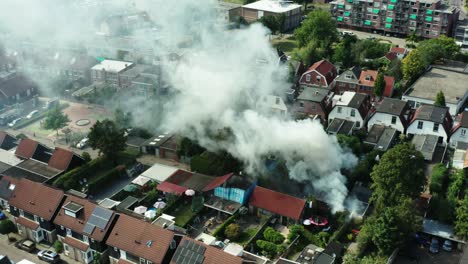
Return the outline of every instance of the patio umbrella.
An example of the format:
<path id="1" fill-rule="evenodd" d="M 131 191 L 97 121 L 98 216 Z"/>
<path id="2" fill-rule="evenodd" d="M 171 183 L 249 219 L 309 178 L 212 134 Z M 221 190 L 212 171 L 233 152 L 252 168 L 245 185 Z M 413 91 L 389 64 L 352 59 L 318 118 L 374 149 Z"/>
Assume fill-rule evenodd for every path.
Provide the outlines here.
<path id="1" fill-rule="evenodd" d="M 139 214 L 143 214 L 147 211 L 147 207 L 143 206 L 139 206 L 135 208 L 134 211 L 134 212 Z"/>
<path id="2" fill-rule="evenodd" d="M 166 203 L 162 201 L 159 201 L 155 203 L 154 206 L 156 209 L 161 209 L 165 207 L 166 205 Z"/>
<path id="3" fill-rule="evenodd" d="M 156 210 L 149 210 L 144 213 L 145 217 L 151 219 L 155 217 L 156 215 Z"/>
<path id="4" fill-rule="evenodd" d="M 191 189 L 187 189 L 185 192 L 186 197 L 187 196 L 191 196 L 195 195 L 195 191 Z"/>
<path id="5" fill-rule="evenodd" d="M 307 219 L 303 221 L 303 224 L 307 226 L 311 225 L 311 221 L 308 219 Z"/>

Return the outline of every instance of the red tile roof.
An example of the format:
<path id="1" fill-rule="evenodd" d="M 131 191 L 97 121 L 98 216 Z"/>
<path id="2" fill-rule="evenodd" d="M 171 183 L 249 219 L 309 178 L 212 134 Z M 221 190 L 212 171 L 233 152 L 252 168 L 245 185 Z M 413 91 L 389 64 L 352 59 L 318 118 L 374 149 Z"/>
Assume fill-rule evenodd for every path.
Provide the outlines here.
<path id="1" fill-rule="evenodd" d="M 63 204 L 55 218 L 53 222 L 57 225 L 61 225 L 81 234 L 84 234 L 84 227 L 87 222 L 93 211 L 97 205 L 89 200 L 81 198 L 71 195 L 66 195 L 66 198 Z M 103 241 L 106 234 L 109 230 L 109 228 L 115 217 L 115 212 L 104 229 L 102 229 L 95 227 L 92 233 L 86 235 L 98 241 Z M 71 202 L 82 206 L 82 208 L 79 212 L 76 218 L 66 215 L 63 206 L 64 206 Z"/>
<path id="2" fill-rule="evenodd" d="M 169 247 L 174 235 L 173 233 L 160 227 L 136 218 L 127 215 L 121 214 L 118 219 L 107 240 L 107 244 L 112 247 L 116 247 L 130 253 L 135 256 L 144 258 L 154 263 L 161 263 Z M 151 242 L 149 247 L 148 245 L 150 240 Z"/>
<path id="3" fill-rule="evenodd" d="M 70 151 L 60 148 L 56 147 L 48 163 L 48 165 L 52 167 L 63 171 L 67 170 L 69 165 L 74 157 L 74 153 Z"/>
<path id="4" fill-rule="evenodd" d="M 461 127 L 466 128 L 468 128 L 468 111 L 464 111 L 459 115 L 460 117 L 460 122 L 455 125 L 452 129 L 451 133 L 453 134 L 454 133 Z"/>
<path id="5" fill-rule="evenodd" d="M 178 195 L 182 195 L 188 188 L 175 184 L 168 182 L 163 182 L 157 185 L 157 190 L 158 190 L 169 193 L 174 193 Z"/>
<path id="6" fill-rule="evenodd" d="M 183 238 L 179 244 L 179 248 L 181 246 L 184 241 L 192 241 L 192 242 L 200 245 L 206 248 L 205 252 L 204 253 L 204 259 L 202 263 L 203 264 L 242 264 L 243 262 L 242 258 L 234 256 L 219 249 L 212 246 L 208 246 L 205 244 L 201 242 L 187 237 L 183 237 Z M 176 263 L 173 258 L 170 263 L 171 264 L 176 264 Z"/>
<path id="7" fill-rule="evenodd" d="M 125 260 L 125 259 L 120 258 L 117 263 L 118 264 L 135 264 L 133 262 Z"/>
<path id="8" fill-rule="evenodd" d="M 394 77 L 388 76 L 384 76 L 384 79 L 386 83 L 385 89 L 383 95 L 387 97 L 391 97 L 393 94 L 393 90 L 395 81 Z"/>
<path id="9" fill-rule="evenodd" d="M 406 54 L 407 52 L 408 51 L 404 48 L 400 47 L 393 47 L 390 49 L 390 53 L 391 52 L 399 54 Z"/>
<path id="10" fill-rule="evenodd" d="M 37 230 L 38 226 L 39 228 L 39 223 L 32 221 L 26 218 L 20 216 L 16 219 L 16 223 L 17 223 L 28 228 L 32 230 Z"/>
<path id="11" fill-rule="evenodd" d="M 317 62 L 316 62 L 310 67 L 308 68 L 306 72 L 315 71 L 316 71 L 322 75 L 327 79 L 327 83 L 330 84 L 336 76 L 334 73 L 336 71 L 336 67 L 330 62 L 327 60 L 321 60 Z"/>
<path id="12" fill-rule="evenodd" d="M 392 61 L 396 59 L 397 57 L 397 53 L 393 52 L 388 52 L 387 54 L 386 52 L 385 58 L 386 58 L 390 61 Z"/>
<path id="13" fill-rule="evenodd" d="M 373 87 L 378 74 L 378 71 L 372 70 L 365 70 L 361 71 L 361 74 L 359 78 L 359 83 L 366 86 Z M 366 81 L 366 77 L 370 77 L 370 79 Z"/>
<path id="14" fill-rule="evenodd" d="M 76 248 L 82 251 L 87 251 L 89 247 L 89 245 L 74 238 L 67 236 L 65 238 L 63 242 L 68 245 L 74 248 Z"/>
<path id="15" fill-rule="evenodd" d="M 289 195 L 278 192 L 258 186 L 254 190 L 249 200 L 249 204 L 255 207 L 263 209 L 279 215 L 285 216 L 297 220 L 299 220 L 303 211 L 306 201 Z"/>
<path id="16" fill-rule="evenodd" d="M 49 187 L 40 183 L 34 182 L 23 178 L 17 184 L 12 196 L 9 201 L 10 205 L 14 206 L 25 211 L 43 218 L 48 221 L 51 220 L 58 207 L 64 196 L 64 192 L 60 190 Z"/>
<path id="17" fill-rule="evenodd" d="M 229 174 L 219 177 L 217 177 L 210 183 L 205 187 L 204 187 L 202 191 L 204 192 L 212 190 L 221 185 L 230 179 L 234 174 L 235 173 L 229 173 Z"/>
<path id="18" fill-rule="evenodd" d="M 22 139 L 16 149 L 15 154 L 19 157 L 23 158 L 28 159 L 32 158 L 36 150 L 39 143 L 36 141 L 26 138 L 24 139 Z"/>

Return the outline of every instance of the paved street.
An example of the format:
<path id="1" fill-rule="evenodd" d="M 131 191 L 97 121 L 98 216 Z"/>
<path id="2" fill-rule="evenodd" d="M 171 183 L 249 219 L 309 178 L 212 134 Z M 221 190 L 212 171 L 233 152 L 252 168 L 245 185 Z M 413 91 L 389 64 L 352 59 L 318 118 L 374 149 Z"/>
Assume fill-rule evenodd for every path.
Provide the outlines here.
<path id="1" fill-rule="evenodd" d="M 339 28 L 338 30 L 341 32 L 346 31 L 351 31 L 360 39 L 365 39 L 371 36 L 376 38 L 377 39 L 381 39 L 391 41 L 392 43 L 401 47 L 405 47 L 406 46 L 406 42 L 405 39 L 400 38 L 383 36 L 379 34 L 375 34 L 371 33 L 358 31 L 346 29 Z"/>

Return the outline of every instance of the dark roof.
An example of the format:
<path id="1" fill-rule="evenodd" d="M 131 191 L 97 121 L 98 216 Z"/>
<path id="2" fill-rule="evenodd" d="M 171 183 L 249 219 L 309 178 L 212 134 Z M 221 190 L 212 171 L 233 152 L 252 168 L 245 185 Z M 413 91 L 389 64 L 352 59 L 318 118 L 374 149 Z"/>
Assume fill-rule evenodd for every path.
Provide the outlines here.
<path id="1" fill-rule="evenodd" d="M 441 124 L 444 123 L 444 120 L 449 110 L 445 107 L 439 107 L 432 105 L 422 105 L 416 112 L 413 121 L 416 120 L 421 120 L 430 121 Z"/>
<path id="2" fill-rule="evenodd" d="M 212 190 L 221 185 L 230 179 L 234 174 L 235 173 L 230 173 L 223 176 L 214 178 L 213 181 L 206 186 L 204 187 L 202 191 L 204 192 Z"/>
<path id="3" fill-rule="evenodd" d="M 122 214 L 118 218 L 115 225 L 110 234 L 107 240 L 107 244 L 112 247 L 116 247 L 138 257 L 141 257 L 154 263 L 162 263 L 164 257 L 169 247 L 174 235 L 173 233 L 160 227 L 133 217 Z"/>
<path id="4" fill-rule="evenodd" d="M 11 167 L 1 173 L 4 175 L 7 175 L 17 179 L 27 179 L 32 181 L 41 183 L 46 181 L 49 179 L 45 177 L 34 172 L 23 169 L 19 167 Z"/>
<path id="5" fill-rule="evenodd" d="M 112 213 L 111 218 L 105 223 L 105 227 L 101 229 L 97 226 L 95 226 L 90 235 L 85 233 L 85 228 L 93 212 L 98 205 L 86 199 L 81 198 L 71 195 L 66 195 L 66 198 L 63 204 L 55 218 L 54 223 L 69 228 L 74 231 L 81 234 L 85 234 L 90 237 L 98 241 L 103 241 L 111 225 L 115 218 L 115 213 Z M 64 206 L 66 206 L 70 203 L 72 203 L 80 206 L 81 209 L 77 212 L 77 218 L 65 214 Z M 108 211 L 107 209 L 104 210 Z"/>
<path id="6" fill-rule="evenodd" d="M 299 95 L 297 99 L 300 100 L 310 101 L 315 102 L 322 102 L 329 92 L 329 90 L 317 88 L 305 87 L 304 91 Z"/>
<path id="7" fill-rule="evenodd" d="M 353 83 L 359 83 L 359 79 L 361 72 L 361 71 L 360 67 L 356 66 L 353 67 L 345 71 L 336 78 L 337 81 L 341 81 Z M 346 76 L 347 75 L 352 75 L 352 77 L 351 79 L 347 79 Z"/>
<path id="8" fill-rule="evenodd" d="M 437 144 L 439 138 L 435 135 L 421 135 L 415 134 L 411 142 L 415 147 L 415 149 L 421 152 L 426 160 L 432 161 Z"/>
<path id="9" fill-rule="evenodd" d="M 330 133 L 337 134 L 350 135 L 355 125 L 355 122 L 343 119 L 338 118 L 334 118 L 330 124 L 327 129 L 327 132 Z"/>
<path id="10" fill-rule="evenodd" d="M 77 156 L 72 152 L 71 151 L 56 147 L 48 163 L 49 166 L 57 169 L 63 171 L 67 170 L 73 158 L 76 156 L 76 158 L 82 158 Z"/>
<path id="11" fill-rule="evenodd" d="M 200 254 L 203 255 L 203 260 L 200 264 L 217 264 L 221 263 L 226 264 L 242 264 L 243 262 L 242 258 L 234 256 L 230 254 L 225 252 L 222 250 L 212 246 L 209 246 L 203 243 L 187 237 L 183 237 L 183 238 L 180 242 L 178 247 L 170 263 L 171 264 L 184 264 L 189 262 L 180 262 L 176 261 L 176 257 L 184 253 L 181 251 L 188 247 L 185 245 L 189 243 L 194 243 L 200 246 L 204 251 Z"/>
<path id="12" fill-rule="evenodd" d="M 56 168 L 49 166 L 48 165 L 38 161 L 31 159 L 23 161 L 15 167 L 20 168 L 39 175 L 48 179 L 53 177 L 61 173 L 63 171 Z"/>
<path id="13" fill-rule="evenodd" d="M 9 201 L 10 205 L 14 206 L 25 211 L 43 218 L 47 220 L 51 220 L 59 205 L 63 198 L 64 194 L 62 190 L 55 189 L 51 187 L 35 182 L 25 179 L 21 179 L 17 184 L 12 196 Z"/>
<path id="14" fill-rule="evenodd" d="M 7 150 L 12 149 L 9 147 L 15 146 L 12 143 L 16 142 L 16 138 L 7 133 L 3 131 L 0 131 L 0 148 Z"/>
<path id="15" fill-rule="evenodd" d="M 8 176 L 3 176 L 0 181 L 0 198 L 2 198 L 6 200 L 9 200 L 15 188 L 18 183 L 18 180 L 12 177 Z"/>
<path id="16" fill-rule="evenodd" d="M 255 207 L 263 209 L 279 215 L 285 216 L 297 220 L 299 220 L 304 209 L 305 204 L 305 200 L 301 199 L 282 193 L 278 192 L 258 186 L 256 186 L 249 200 L 249 204 Z"/>
<path id="17" fill-rule="evenodd" d="M 396 136 L 397 132 L 397 130 L 393 128 L 375 124 L 376 125 L 373 125 L 367 136 L 364 140 L 365 143 L 369 144 L 374 145 L 374 148 L 378 150 L 385 151 L 390 147 L 394 140 Z"/>
<path id="18" fill-rule="evenodd" d="M 37 86 L 32 80 L 25 76 L 21 75 L 16 75 L 16 76 L 3 82 L 0 82 L 0 94 L 7 98 L 14 96 L 17 94 L 25 92 L 29 89 L 31 88 L 35 88 Z"/>
<path id="19" fill-rule="evenodd" d="M 23 158 L 28 159 L 32 158 L 35 152 L 37 147 L 39 144 L 38 142 L 27 138 L 21 140 L 17 148 L 16 149 L 15 154 L 19 157 Z"/>
<path id="20" fill-rule="evenodd" d="M 385 113 L 398 116 L 402 115 L 406 108 L 408 108 L 408 102 L 404 101 L 398 99 L 385 97 L 381 103 L 376 106 L 376 112 L 381 113 Z"/>

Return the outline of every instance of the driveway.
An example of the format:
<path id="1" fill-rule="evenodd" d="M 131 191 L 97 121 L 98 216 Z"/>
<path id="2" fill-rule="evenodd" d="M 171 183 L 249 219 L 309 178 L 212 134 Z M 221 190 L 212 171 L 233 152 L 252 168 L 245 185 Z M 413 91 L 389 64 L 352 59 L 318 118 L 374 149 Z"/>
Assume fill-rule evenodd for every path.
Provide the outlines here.
<path id="1" fill-rule="evenodd" d="M 389 41 L 396 45 L 397 45 L 400 47 L 404 47 L 406 46 L 406 42 L 405 39 L 400 38 L 383 36 L 379 34 L 375 34 L 366 32 L 357 31 L 348 29 L 341 28 L 337 29 L 341 32 L 346 31 L 351 31 L 356 35 L 358 39 L 365 39 L 371 36 L 377 38 L 375 39 L 380 39 Z"/>

